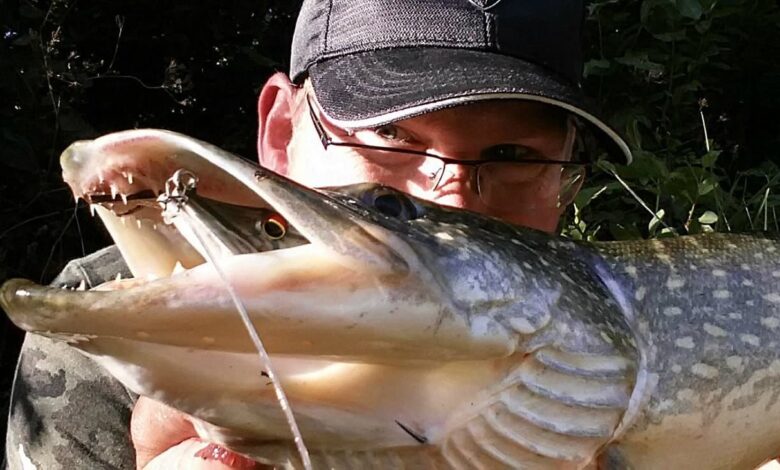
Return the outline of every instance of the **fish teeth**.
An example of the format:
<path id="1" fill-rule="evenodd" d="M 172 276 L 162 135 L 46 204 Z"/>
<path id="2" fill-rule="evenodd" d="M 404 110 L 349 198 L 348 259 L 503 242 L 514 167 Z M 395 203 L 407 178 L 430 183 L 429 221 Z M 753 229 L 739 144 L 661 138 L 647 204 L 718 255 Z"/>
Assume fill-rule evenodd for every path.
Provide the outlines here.
<path id="1" fill-rule="evenodd" d="M 123 177 L 127 180 L 129 184 L 132 184 L 134 179 L 133 175 L 131 172 L 127 171 L 122 171 L 121 173 Z"/>
<path id="2" fill-rule="evenodd" d="M 116 197 L 118 193 L 118 187 L 112 184 L 110 187 L 111 195 L 112 199 L 116 199 Z"/>
<path id="3" fill-rule="evenodd" d="M 90 212 L 91 216 L 93 216 L 94 217 L 96 213 L 96 206 L 93 204 L 89 204 Z"/>
<path id="4" fill-rule="evenodd" d="M 98 175 L 98 179 L 101 184 L 103 184 L 105 182 L 105 178 L 102 172 L 99 172 Z"/>
<path id="5" fill-rule="evenodd" d="M 121 281 L 122 279 L 122 275 L 121 273 L 117 273 L 115 277 L 115 281 Z"/>
<path id="6" fill-rule="evenodd" d="M 180 261 L 177 261 L 173 269 L 172 274 L 173 275 L 180 273 L 185 271 Z"/>
<path id="7" fill-rule="evenodd" d="M 140 219 L 136 219 L 136 224 L 138 229 L 141 229 L 142 228 L 142 224 Z"/>
<path id="8" fill-rule="evenodd" d="M 120 217 L 120 221 L 124 227 L 125 225 L 126 227 L 126 217 Z"/>
<path id="9" fill-rule="evenodd" d="M 127 204 L 128 200 L 127 195 L 123 193 L 121 193 L 120 196 L 124 204 Z"/>
<path id="10" fill-rule="evenodd" d="M 75 290 L 80 291 L 86 291 L 86 285 L 85 280 L 82 279 L 81 281 Z"/>

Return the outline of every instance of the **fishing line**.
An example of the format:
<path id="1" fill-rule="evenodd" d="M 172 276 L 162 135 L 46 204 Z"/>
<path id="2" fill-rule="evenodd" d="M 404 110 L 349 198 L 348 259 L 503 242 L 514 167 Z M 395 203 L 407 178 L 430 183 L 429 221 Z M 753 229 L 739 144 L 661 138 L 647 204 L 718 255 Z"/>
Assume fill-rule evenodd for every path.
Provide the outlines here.
<path id="1" fill-rule="evenodd" d="M 313 470 L 308 450 L 301 434 L 288 399 L 271 365 L 271 360 L 256 328 L 252 322 L 242 301 L 222 270 L 217 261 L 218 256 L 212 251 L 210 245 L 201 235 L 195 226 L 199 224 L 192 224 L 191 231 L 203 248 L 205 257 L 211 262 L 218 275 L 222 280 L 258 353 L 262 366 L 262 370 L 266 372 L 273 385 L 278 402 L 286 418 L 303 465 L 306 470 Z M 190 207 L 187 203 L 187 193 L 195 189 L 197 182 L 197 176 L 184 170 L 177 170 L 166 183 L 166 190 L 159 200 L 163 207 L 163 213 L 168 217 L 175 217 L 184 214 L 193 218 L 198 217 L 191 213 Z"/>

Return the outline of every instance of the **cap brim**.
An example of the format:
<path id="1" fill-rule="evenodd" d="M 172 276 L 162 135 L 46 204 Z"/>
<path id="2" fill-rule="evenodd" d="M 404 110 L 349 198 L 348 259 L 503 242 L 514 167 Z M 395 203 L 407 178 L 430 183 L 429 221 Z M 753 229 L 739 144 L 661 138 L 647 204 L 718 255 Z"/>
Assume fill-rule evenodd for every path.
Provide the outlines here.
<path id="1" fill-rule="evenodd" d="M 336 125 L 347 128 L 374 127 L 394 121 L 450 107 L 487 100 L 521 99 L 541 102 L 564 109 L 580 117 L 602 136 L 610 146 L 630 163 L 632 159 L 630 150 L 624 140 L 611 128 L 587 109 L 581 90 L 541 66 L 512 57 L 491 52 L 462 49 L 427 47 L 383 49 L 337 56 L 318 62 L 309 67 L 309 75 L 319 104 L 329 119 Z"/>

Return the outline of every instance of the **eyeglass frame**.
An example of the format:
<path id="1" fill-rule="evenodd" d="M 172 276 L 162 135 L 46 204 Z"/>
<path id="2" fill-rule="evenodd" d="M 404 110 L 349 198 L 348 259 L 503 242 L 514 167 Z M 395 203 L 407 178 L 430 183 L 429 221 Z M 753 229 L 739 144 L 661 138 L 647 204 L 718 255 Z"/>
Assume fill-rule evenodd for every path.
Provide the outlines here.
<path id="1" fill-rule="evenodd" d="M 434 158 L 442 162 L 442 174 L 436 184 L 429 191 L 435 190 L 440 183 L 447 165 L 459 165 L 473 168 L 474 174 L 477 174 L 481 165 L 495 163 L 540 164 L 547 165 L 580 166 L 586 168 L 592 164 L 586 161 L 557 160 L 545 159 L 529 159 L 521 160 L 489 159 L 467 160 L 444 157 L 420 150 L 402 149 L 359 143 L 338 142 L 328 135 L 323 123 L 315 111 L 310 95 L 306 94 L 306 99 L 311 120 L 325 151 L 331 146 L 400 153 Z M 477 183 L 475 192 L 481 197 L 481 190 Z M 573 153 L 577 144 L 576 140 L 571 147 Z M 568 125 L 577 127 L 573 122 Z"/>

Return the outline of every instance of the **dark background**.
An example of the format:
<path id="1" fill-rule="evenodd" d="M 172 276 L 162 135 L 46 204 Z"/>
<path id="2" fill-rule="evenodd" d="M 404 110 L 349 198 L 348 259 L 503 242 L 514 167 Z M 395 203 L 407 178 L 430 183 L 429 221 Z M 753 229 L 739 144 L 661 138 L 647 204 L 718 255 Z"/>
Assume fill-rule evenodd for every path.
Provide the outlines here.
<path id="1" fill-rule="evenodd" d="M 256 94 L 273 71 L 286 71 L 294 19 L 300 2 L 289 0 L 201 2 L 197 1 L 5 0 L 0 5 L 0 282 L 11 277 L 23 277 L 46 283 L 68 262 L 111 242 L 83 205 L 76 205 L 59 177 L 58 155 L 70 142 L 136 126 L 166 128 L 189 134 L 250 158 L 255 158 Z M 564 235 L 586 239 L 618 239 L 718 231 L 778 230 L 780 178 L 778 144 L 780 140 L 780 11 L 777 0 L 603 0 L 590 2 L 586 27 L 588 40 L 585 88 L 610 121 L 628 139 L 637 160 L 630 168 L 604 161 L 595 166 L 589 182 L 562 224 Z M 22 334 L 2 316 L 0 322 L 0 435 L 4 436 L 8 396 Z M 648 209 L 625 189 L 629 186 Z"/>

